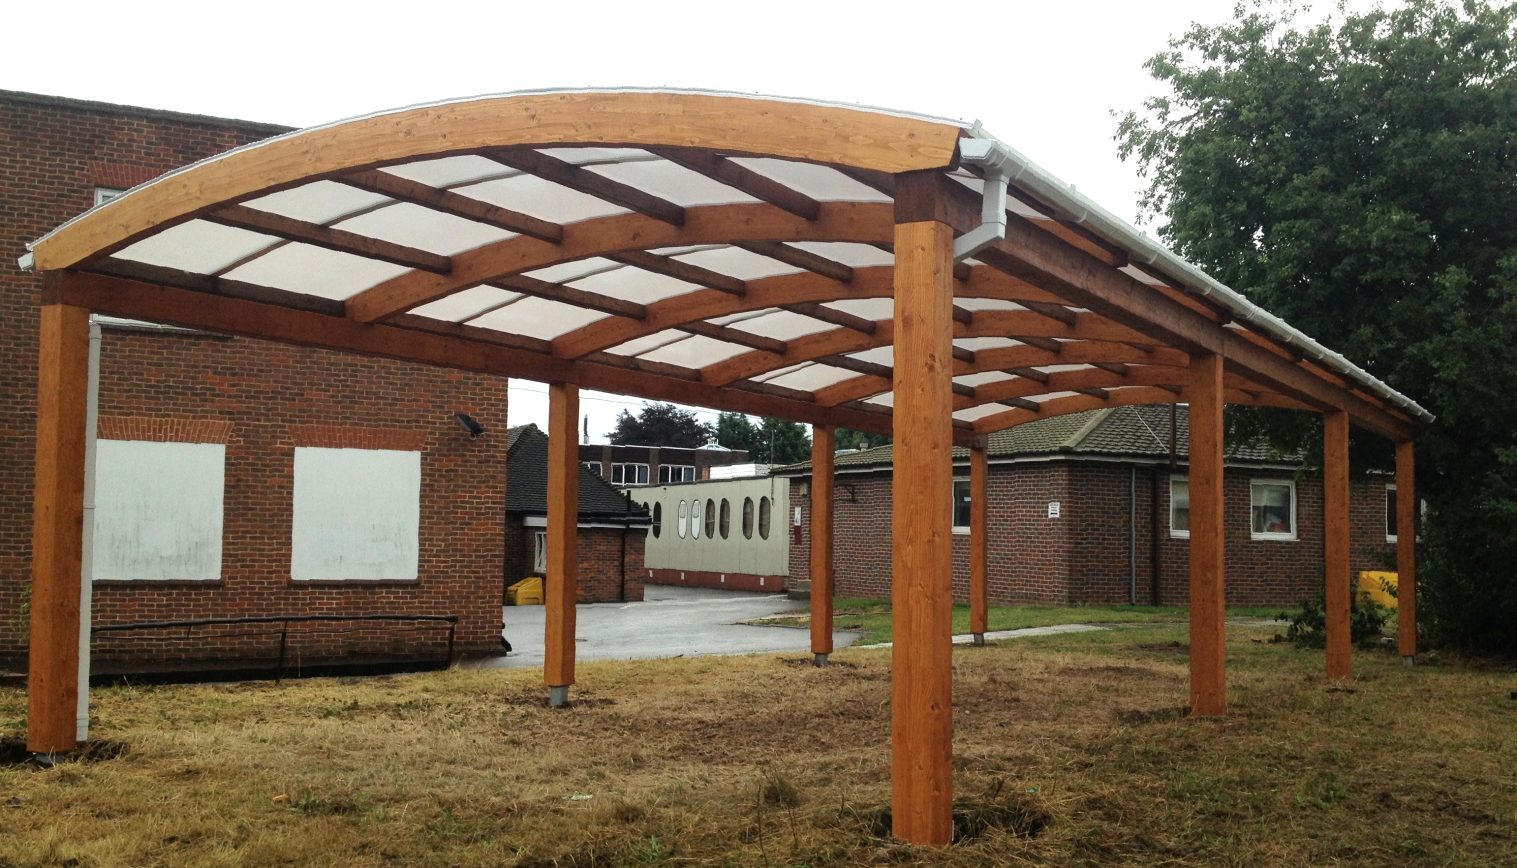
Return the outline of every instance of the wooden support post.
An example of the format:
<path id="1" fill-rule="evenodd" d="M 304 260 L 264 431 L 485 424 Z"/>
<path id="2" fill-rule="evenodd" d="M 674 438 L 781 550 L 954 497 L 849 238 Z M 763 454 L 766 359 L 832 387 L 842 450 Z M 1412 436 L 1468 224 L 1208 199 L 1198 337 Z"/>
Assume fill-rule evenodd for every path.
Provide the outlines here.
<path id="1" fill-rule="evenodd" d="M 29 659 L 27 748 L 33 752 L 50 754 L 78 748 L 77 727 L 81 622 L 81 592 L 89 338 L 89 311 L 78 307 L 50 303 L 41 309 L 34 500 L 33 565 Z"/>
<path id="2" fill-rule="evenodd" d="M 548 467 L 547 471 L 545 659 L 544 676 L 550 695 L 550 704 L 556 707 L 567 703 L 569 687 L 574 683 L 577 588 L 577 537 L 579 464 L 578 453 L 578 387 L 573 384 L 550 384 Z"/>
<path id="3" fill-rule="evenodd" d="M 1334 679 L 1348 678 L 1351 674 L 1351 637 L 1350 633 L 1352 578 L 1350 574 L 1349 449 L 1349 418 L 1345 411 L 1334 411 L 1324 414 L 1324 440 L 1323 457 L 1325 570 L 1326 669 L 1328 677 Z"/>
<path id="4" fill-rule="evenodd" d="M 833 649 L 834 597 L 834 476 L 835 428 L 817 425 L 812 430 L 812 450 L 810 566 L 811 588 L 811 646 L 816 666 L 826 666 Z"/>
<path id="5" fill-rule="evenodd" d="M 910 843 L 939 846 L 950 844 L 952 829 L 951 517 L 952 513 L 952 229 L 937 219 L 902 220 L 899 198 L 895 239 L 893 411 L 894 455 L 893 485 L 892 818 L 894 836 Z"/>
<path id="6" fill-rule="evenodd" d="M 1417 654 L 1416 585 L 1416 542 L 1419 520 L 1419 502 L 1417 497 L 1414 468 L 1415 454 L 1414 442 L 1408 440 L 1396 442 L 1397 556 L 1398 580 L 1397 589 L 1399 654 L 1410 664 Z"/>
<path id="7" fill-rule="evenodd" d="M 1223 415 L 1223 362 L 1219 355 L 1200 355 L 1191 360 L 1192 381 L 1188 396 L 1190 409 L 1189 495 L 1190 499 L 1190 695 L 1192 715 L 1223 715 L 1226 710 L 1225 635 L 1225 557 Z"/>
<path id="8" fill-rule="evenodd" d="M 970 627 L 975 645 L 985 645 L 985 634 L 988 630 L 988 460 L 986 450 L 982 445 L 970 449 L 970 590 Z"/>

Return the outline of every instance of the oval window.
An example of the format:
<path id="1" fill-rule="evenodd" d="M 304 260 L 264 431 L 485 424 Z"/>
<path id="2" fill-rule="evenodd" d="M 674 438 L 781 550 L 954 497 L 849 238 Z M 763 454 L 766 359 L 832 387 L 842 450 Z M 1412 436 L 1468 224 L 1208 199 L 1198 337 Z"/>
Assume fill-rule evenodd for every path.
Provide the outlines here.
<path id="1" fill-rule="evenodd" d="M 730 501 L 723 497 L 720 507 L 720 516 L 719 529 L 721 538 L 725 539 L 729 538 L 731 517 Z"/>
<path id="2" fill-rule="evenodd" d="M 701 536 L 703 512 L 703 502 L 697 499 L 692 502 L 690 527 L 691 537 L 698 540 Z"/>
<path id="3" fill-rule="evenodd" d="M 662 504 L 656 502 L 653 507 L 651 516 L 652 524 L 651 531 L 654 538 L 659 538 L 661 533 L 662 508 Z"/>
<path id="4" fill-rule="evenodd" d="M 717 521 L 719 512 L 717 503 L 714 501 L 707 501 L 705 515 L 705 534 L 708 539 L 715 539 L 717 535 Z"/>
<path id="5" fill-rule="evenodd" d="M 754 505 L 752 497 L 745 497 L 743 502 L 742 513 L 742 534 L 745 539 L 752 539 L 754 528 Z"/>
<path id="6" fill-rule="evenodd" d="M 681 500 L 678 505 L 677 528 L 677 533 L 679 538 L 686 538 L 688 527 L 688 522 L 687 501 Z"/>
<path id="7" fill-rule="evenodd" d="M 771 526 L 771 498 L 765 497 L 761 497 L 759 501 L 758 524 L 758 531 L 761 539 L 767 540 L 769 538 Z"/>

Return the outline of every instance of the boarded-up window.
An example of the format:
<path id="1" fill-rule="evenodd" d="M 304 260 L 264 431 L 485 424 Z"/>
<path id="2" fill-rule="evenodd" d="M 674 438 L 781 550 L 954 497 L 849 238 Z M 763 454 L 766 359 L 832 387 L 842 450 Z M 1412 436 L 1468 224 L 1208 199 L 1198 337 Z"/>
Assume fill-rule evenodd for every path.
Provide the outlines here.
<path id="1" fill-rule="evenodd" d="M 225 446 L 220 444 L 132 441 L 100 439 L 96 448 L 96 500 L 92 578 L 96 580 L 219 580 L 221 575 Z"/>
<path id="2" fill-rule="evenodd" d="M 409 451 L 301 447 L 295 449 L 291 576 L 297 580 L 415 580 L 418 576 L 421 461 L 419 452 Z"/>

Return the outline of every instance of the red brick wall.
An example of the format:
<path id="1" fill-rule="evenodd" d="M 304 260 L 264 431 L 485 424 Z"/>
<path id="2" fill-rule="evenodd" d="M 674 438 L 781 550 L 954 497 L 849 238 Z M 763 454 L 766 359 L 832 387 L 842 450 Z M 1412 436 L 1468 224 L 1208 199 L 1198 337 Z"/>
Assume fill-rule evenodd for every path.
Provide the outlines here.
<path id="1" fill-rule="evenodd" d="M 648 528 L 632 527 L 625 531 L 625 568 L 623 564 L 623 530 L 619 528 L 580 527 L 578 531 L 578 600 L 583 603 L 641 601 L 644 597 L 644 551 Z M 534 545 L 533 534 L 542 528 L 524 527 L 520 517 L 513 515 L 508 523 L 506 585 L 535 574 L 533 570 Z"/>
<path id="2" fill-rule="evenodd" d="M 1057 461 L 990 465 L 989 596 L 996 603 L 1051 602 L 1125 603 L 1129 600 L 1130 466 L 1116 463 Z M 1322 582 L 1321 481 L 1309 475 L 1297 480 L 1297 541 L 1251 540 L 1249 528 L 1249 479 L 1290 479 L 1291 473 L 1229 468 L 1227 476 L 1227 597 L 1232 605 L 1290 605 L 1319 591 Z M 837 593 L 841 596 L 885 597 L 890 593 L 890 485 L 887 473 L 838 475 L 836 546 Z M 1356 480 L 1352 493 L 1352 569 L 1382 569 L 1394 548 L 1384 540 L 1382 480 Z M 1185 606 L 1188 598 L 1188 540 L 1170 538 L 1168 472 L 1158 474 L 1160 603 Z M 1152 470 L 1144 465 L 1136 473 L 1136 546 L 1138 603 L 1152 603 L 1153 559 Z M 792 505 L 803 508 L 802 534 L 790 553 L 791 579 L 809 579 L 810 502 L 792 486 Z M 954 599 L 968 601 L 968 537 L 954 536 Z M 1047 518 L 1048 502 L 1058 500 L 1061 506 L 1060 519 Z"/>
<path id="3" fill-rule="evenodd" d="M 227 425 L 226 512 L 222 579 L 219 583 L 183 585 L 102 584 L 95 588 L 95 623 L 281 613 L 428 612 L 460 614 L 459 648 L 492 648 L 498 637 L 505 471 L 505 380 L 245 340 L 112 332 L 105 337 L 101 412 L 115 437 L 147 431 L 156 439 L 181 419 Z M 31 492 L 40 280 L 14 264 L 30 241 L 91 206 L 95 186 L 125 187 L 241 144 L 279 133 L 284 128 L 0 92 L 0 316 L 6 324 L 0 348 L 0 481 L 8 495 L 0 501 L 0 657 L 24 652 L 30 579 Z M 423 485 L 420 578 L 413 583 L 293 583 L 289 577 L 293 446 L 313 431 L 300 425 L 386 431 L 422 446 Z M 293 655 L 409 649 L 445 634 L 432 627 L 411 632 L 392 628 L 338 637 L 296 637 Z M 215 644 L 146 644 L 144 649 L 164 654 L 265 652 L 271 639 L 243 636 Z M 496 434 L 471 441 L 458 430 L 450 415 L 468 411 Z M 206 425 L 190 425 L 188 439 L 204 438 Z"/>

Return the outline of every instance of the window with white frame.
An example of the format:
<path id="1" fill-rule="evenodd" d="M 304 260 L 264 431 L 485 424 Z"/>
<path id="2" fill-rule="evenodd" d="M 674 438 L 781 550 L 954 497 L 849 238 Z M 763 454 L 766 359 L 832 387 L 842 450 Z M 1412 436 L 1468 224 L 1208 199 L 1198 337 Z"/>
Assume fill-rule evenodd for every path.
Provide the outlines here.
<path id="1" fill-rule="evenodd" d="M 647 485 L 649 480 L 649 465 L 645 463 L 612 463 L 611 467 L 612 471 L 611 481 L 613 485 L 628 486 Z"/>
<path id="2" fill-rule="evenodd" d="M 952 486 L 952 529 L 953 533 L 968 534 L 971 529 L 971 494 L 970 481 L 966 479 L 954 479 Z"/>
<path id="3" fill-rule="evenodd" d="M 1170 536 L 1177 538 L 1186 538 L 1190 537 L 1189 518 L 1190 506 L 1189 502 L 1188 477 L 1170 477 Z"/>
<path id="4" fill-rule="evenodd" d="M 95 187 L 93 193 L 93 205 L 96 206 L 102 205 L 123 194 L 123 190 L 117 188 L 103 187 Z"/>
<path id="5" fill-rule="evenodd" d="M 1386 493 L 1386 542 L 1398 542 L 1397 485 L 1393 483 L 1385 485 Z M 1420 499 L 1418 504 L 1419 520 L 1427 515 L 1427 501 Z M 1417 538 L 1421 539 L 1420 529 Z"/>
<path id="6" fill-rule="evenodd" d="M 1296 495 L 1294 482 L 1289 480 L 1253 480 L 1250 485 L 1251 515 L 1251 536 L 1255 539 L 1296 540 Z"/>
<path id="7" fill-rule="evenodd" d="M 700 539 L 702 530 L 703 520 L 703 502 L 699 499 L 692 501 L 691 514 L 691 520 L 690 524 L 691 538 L 696 539 Z"/>
<path id="8" fill-rule="evenodd" d="M 661 484 L 695 481 L 695 467 L 691 465 L 666 465 L 660 465 L 659 472 L 659 480 Z"/>
<path id="9" fill-rule="evenodd" d="M 532 571 L 540 575 L 546 573 L 547 544 L 545 531 L 535 531 L 534 536 L 534 555 Z"/>
<path id="10" fill-rule="evenodd" d="M 582 466 L 589 470 L 598 476 L 602 475 L 602 462 L 598 461 L 581 461 Z"/>
<path id="11" fill-rule="evenodd" d="M 418 578 L 421 456 L 419 451 L 307 447 L 296 447 L 294 457 L 294 504 L 290 576 L 297 580 L 414 580 Z"/>
<path id="12" fill-rule="evenodd" d="M 225 467 L 225 446 L 220 444 L 100 439 L 96 445 L 96 506 L 94 514 L 92 580 L 217 581 L 221 577 Z"/>

